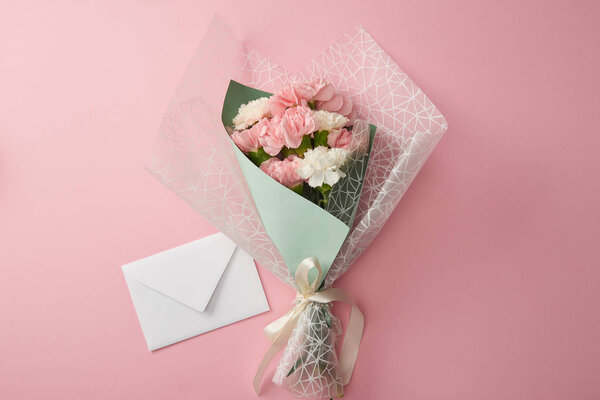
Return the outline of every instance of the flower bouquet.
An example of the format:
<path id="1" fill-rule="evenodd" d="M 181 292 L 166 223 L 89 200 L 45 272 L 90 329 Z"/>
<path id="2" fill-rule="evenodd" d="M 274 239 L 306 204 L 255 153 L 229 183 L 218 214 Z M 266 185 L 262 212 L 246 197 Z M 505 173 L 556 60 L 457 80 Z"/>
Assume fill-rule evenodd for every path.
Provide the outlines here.
<path id="1" fill-rule="evenodd" d="M 257 392 L 267 364 L 281 349 L 285 348 L 273 378 L 274 382 L 289 389 L 295 397 L 320 399 L 343 396 L 343 388 L 352 375 L 362 334 L 363 316 L 348 294 L 332 285 L 370 244 L 447 128 L 445 120 L 435 107 L 362 28 L 343 36 L 298 73 L 290 73 L 244 46 L 218 17 L 213 21 L 179 86 L 163 120 L 155 151 L 147 168 L 157 178 L 191 205 L 263 266 L 297 291 L 293 307 L 288 313 L 264 329 L 272 345 L 259 366 L 254 383 Z M 348 302 L 353 308 L 342 343 L 338 346 L 343 333 L 339 321 L 329 310 L 332 301 Z"/>
<path id="2" fill-rule="evenodd" d="M 287 84 L 273 95 L 231 81 L 224 102 L 222 120 L 233 141 L 252 163 L 269 176 L 298 194 L 328 211 L 339 219 L 351 226 L 361 189 L 373 136 L 377 127 L 358 121 L 354 127 L 353 101 L 346 95 L 337 93 L 331 84 L 319 79 L 309 82 L 295 82 Z M 232 112 L 237 108 L 237 112 L 232 119 Z M 350 182 L 356 186 L 348 188 Z"/>

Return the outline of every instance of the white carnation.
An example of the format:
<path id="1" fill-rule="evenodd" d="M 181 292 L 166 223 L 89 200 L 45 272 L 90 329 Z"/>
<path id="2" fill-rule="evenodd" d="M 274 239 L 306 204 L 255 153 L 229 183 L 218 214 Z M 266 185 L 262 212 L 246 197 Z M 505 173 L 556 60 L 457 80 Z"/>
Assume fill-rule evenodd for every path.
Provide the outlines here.
<path id="1" fill-rule="evenodd" d="M 335 164 L 338 168 L 339 167 L 343 166 L 346 162 L 349 156 L 350 151 L 346 149 L 340 148 L 332 148 L 328 150 L 328 155 L 332 162 L 334 166 Z"/>
<path id="2" fill-rule="evenodd" d="M 340 114 L 326 111 L 322 110 L 313 111 L 313 116 L 317 124 L 318 130 L 325 130 L 330 131 L 342 128 L 349 122 L 348 118 L 347 118 Z"/>
<path id="3" fill-rule="evenodd" d="M 239 109 L 237 114 L 233 120 L 233 124 L 235 125 L 235 130 L 243 130 L 270 114 L 270 106 L 268 97 L 265 97 L 253 100 L 246 104 L 242 104 Z"/>
<path id="4" fill-rule="evenodd" d="M 304 154 L 304 158 L 297 161 L 298 166 L 297 173 L 302 179 L 308 179 L 308 184 L 312 187 L 318 187 L 324 184 L 333 185 L 337 183 L 339 179 L 346 176 L 344 172 L 339 169 L 347 162 L 349 150 L 339 148 L 329 149 L 323 146 L 319 146 L 314 149 L 308 149 Z"/>

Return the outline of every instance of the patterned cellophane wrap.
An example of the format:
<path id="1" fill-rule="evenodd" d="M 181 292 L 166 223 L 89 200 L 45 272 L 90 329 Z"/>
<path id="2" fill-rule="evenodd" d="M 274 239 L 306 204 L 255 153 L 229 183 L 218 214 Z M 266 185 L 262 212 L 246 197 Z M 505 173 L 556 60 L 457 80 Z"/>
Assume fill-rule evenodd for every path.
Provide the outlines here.
<path id="1" fill-rule="evenodd" d="M 232 145 L 220 118 L 224 97 L 230 80 L 271 93 L 290 81 L 323 78 L 351 97 L 358 111 L 358 118 L 376 126 L 377 130 L 354 223 L 347 238 L 325 278 L 324 287 L 328 288 L 346 271 L 375 238 L 447 128 L 447 123 L 435 106 L 362 27 L 351 30 L 320 53 L 298 72 L 290 72 L 244 45 L 217 16 L 207 30 L 163 118 L 154 151 L 147 165 L 148 171 L 193 207 L 262 265 L 283 281 L 295 288 L 295 282 L 277 249 L 265 231 L 234 153 Z M 288 342 L 273 378 L 274 383 L 288 388 L 295 397 L 317 399 L 340 397 L 343 393 L 335 349 L 342 332 L 338 319 L 329 315 L 329 305 L 312 303 L 302 315 Z"/>

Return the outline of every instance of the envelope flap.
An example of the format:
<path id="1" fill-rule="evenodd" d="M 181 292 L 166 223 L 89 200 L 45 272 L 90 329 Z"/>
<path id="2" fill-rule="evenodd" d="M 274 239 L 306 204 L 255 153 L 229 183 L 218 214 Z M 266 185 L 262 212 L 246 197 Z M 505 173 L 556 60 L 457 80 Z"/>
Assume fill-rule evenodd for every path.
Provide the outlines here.
<path id="1" fill-rule="evenodd" d="M 142 284 L 192 308 L 200 312 L 204 311 L 237 246 L 221 232 L 154 255 L 123 266 L 123 270 L 129 277 Z"/>

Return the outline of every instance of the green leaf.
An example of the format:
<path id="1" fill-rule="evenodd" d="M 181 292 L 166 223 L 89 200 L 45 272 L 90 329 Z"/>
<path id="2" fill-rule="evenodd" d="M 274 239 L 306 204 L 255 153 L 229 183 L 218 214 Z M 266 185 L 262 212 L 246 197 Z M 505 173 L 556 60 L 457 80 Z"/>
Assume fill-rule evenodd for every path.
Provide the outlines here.
<path id="1" fill-rule="evenodd" d="M 321 200 L 322 200 L 322 196 L 318 190 L 309 186 L 308 183 L 304 183 L 302 196 L 308 200 L 318 205 Z"/>
<path id="2" fill-rule="evenodd" d="M 312 139 L 310 134 L 308 134 L 303 136 L 302 141 L 299 147 L 295 149 L 295 153 L 301 157 L 303 157 L 304 153 L 310 148 L 312 148 Z"/>
<path id="3" fill-rule="evenodd" d="M 286 158 L 290 155 L 295 154 L 301 157 L 303 157 L 303 156 L 307 149 L 312 148 L 312 139 L 310 134 L 306 135 L 304 135 L 300 144 L 299 147 L 295 148 L 289 148 L 285 147 L 282 149 L 282 153 L 285 158 Z"/>
<path id="4" fill-rule="evenodd" d="M 329 195 L 332 189 L 333 188 L 329 185 L 324 183 L 323 185 L 317 188 L 316 189 L 321 193 L 322 197 L 322 198 L 319 203 L 319 205 L 320 205 L 324 208 L 328 205 Z"/>
<path id="5" fill-rule="evenodd" d="M 314 147 L 323 146 L 328 147 L 327 140 L 327 136 L 328 138 L 329 131 L 324 130 L 322 131 L 318 131 L 314 133 Z"/>
<path id="6" fill-rule="evenodd" d="M 304 189 L 304 187 L 302 183 L 291 188 L 291 190 L 301 195 L 303 195 Z"/>
<path id="7" fill-rule="evenodd" d="M 307 102 L 308 106 L 311 110 L 316 110 L 316 101 L 312 100 L 314 101 L 311 101 Z"/>
<path id="8" fill-rule="evenodd" d="M 260 167 L 261 163 L 271 158 L 271 156 L 265 152 L 263 148 L 259 148 L 256 152 L 250 152 L 247 154 L 249 159 L 256 165 Z"/>
<path id="9" fill-rule="evenodd" d="M 282 152 L 284 158 L 286 158 L 291 155 L 294 154 L 296 154 L 295 149 L 291 149 L 286 147 L 283 147 Z"/>
<path id="10" fill-rule="evenodd" d="M 298 359 L 292 367 L 286 376 L 287 377 L 288 377 L 300 366 L 303 361 L 303 359 L 302 357 Z"/>
<path id="11" fill-rule="evenodd" d="M 329 329 L 332 325 L 331 316 L 327 310 L 326 311 L 325 306 L 321 306 L 321 312 Z"/>

